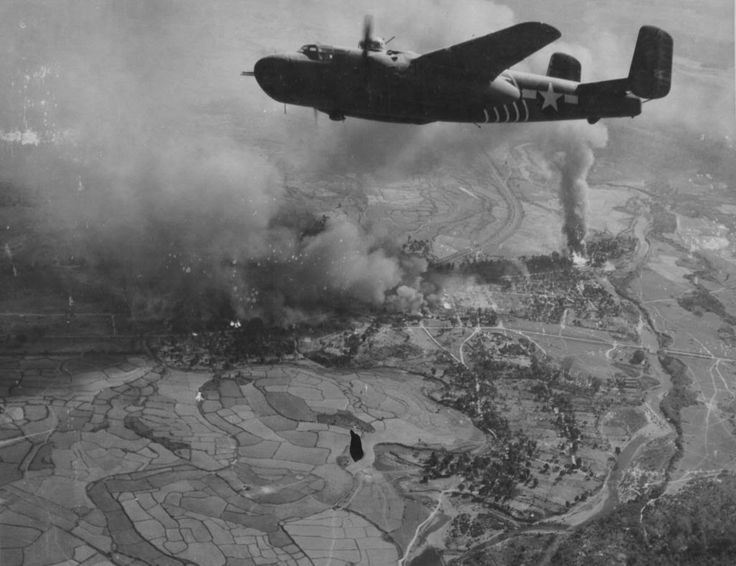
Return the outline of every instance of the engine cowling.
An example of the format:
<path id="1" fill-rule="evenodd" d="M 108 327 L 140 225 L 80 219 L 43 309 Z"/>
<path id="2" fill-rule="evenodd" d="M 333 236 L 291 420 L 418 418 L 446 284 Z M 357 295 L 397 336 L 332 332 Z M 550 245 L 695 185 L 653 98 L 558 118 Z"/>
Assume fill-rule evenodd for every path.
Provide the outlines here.
<path id="1" fill-rule="evenodd" d="M 491 98 L 492 104 L 497 104 L 501 105 L 505 104 L 509 104 L 519 99 L 521 94 L 517 86 L 506 76 L 502 74 L 489 83 L 487 91 L 488 96 Z"/>

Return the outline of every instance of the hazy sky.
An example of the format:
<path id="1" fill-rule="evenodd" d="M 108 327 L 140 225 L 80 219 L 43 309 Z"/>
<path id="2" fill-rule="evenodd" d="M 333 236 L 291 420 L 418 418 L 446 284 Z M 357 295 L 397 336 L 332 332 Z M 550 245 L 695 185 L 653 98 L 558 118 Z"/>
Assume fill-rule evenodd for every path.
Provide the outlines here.
<path id="1" fill-rule="evenodd" d="M 296 50 L 302 44 L 316 41 L 356 47 L 365 13 L 374 14 L 377 35 L 397 36 L 392 46 L 422 53 L 527 20 L 542 20 L 561 29 L 563 38 L 522 65 L 543 73 L 551 51 L 566 50 L 582 60 L 584 81 L 625 77 L 640 24 L 660 25 L 672 33 L 676 45 L 672 95 L 647 105 L 635 123 L 641 127 L 668 129 L 685 136 L 733 134 L 733 5 L 729 2 L 590 2 L 586 0 L 498 3 L 481 0 L 416 0 L 361 3 L 338 0 L 177 1 L 5 0 L 0 6 L 0 137 L 41 144 L 30 151 L 0 152 L 0 179 L 32 188 L 53 206 L 43 212 L 46 234 L 74 232 L 71 250 L 100 260 L 132 289 L 139 280 L 141 309 L 155 309 L 149 297 L 191 288 L 191 273 L 200 272 L 207 286 L 226 290 L 244 304 L 264 289 L 281 285 L 272 300 L 284 304 L 315 298 L 326 290 L 375 303 L 399 283 L 413 284 L 418 267 L 403 265 L 382 238 L 349 218 L 332 218 L 326 232 L 318 240 L 299 240 L 300 220 L 282 218 L 284 178 L 293 175 L 378 172 L 398 177 L 416 172 L 416 164 L 440 154 L 450 159 L 462 156 L 466 147 L 498 143 L 508 136 L 553 137 L 551 125 L 495 126 L 480 131 L 466 125 L 399 126 L 352 120 L 337 125 L 326 119 L 316 128 L 310 109 L 291 108 L 285 117 L 282 106 L 266 96 L 253 80 L 238 76 L 265 54 Z M 248 262 L 266 264 L 270 270 L 256 277 L 243 273 Z"/>
<path id="2" fill-rule="evenodd" d="M 507 5 L 480 0 L 417 0 L 362 3 L 333 0 L 275 1 L 184 2 L 171 0 L 117 1 L 20 0 L 3 2 L 0 8 L 0 41 L 3 77 L 15 79 L 0 90 L 0 127 L 5 130 L 17 128 L 24 113 L 17 98 L 21 91 L 37 104 L 42 93 L 28 92 L 39 86 L 37 74 L 47 72 L 55 79 L 52 92 L 56 109 L 48 111 L 51 119 L 66 127 L 103 127 L 119 118 L 144 130 L 152 123 L 181 122 L 183 112 L 196 116 L 226 108 L 246 123 L 255 112 L 274 111 L 277 105 L 237 73 L 251 68 L 258 57 L 273 52 L 292 51 L 310 41 L 356 46 L 364 13 L 374 14 L 377 33 L 386 37 L 396 35 L 394 46 L 423 52 L 530 19 L 542 20 L 561 29 L 563 37 L 526 65 L 543 72 L 550 52 L 566 49 L 583 61 L 583 80 L 598 80 L 626 75 L 638 27 L 644 23 L 663 26 L 675 37 L 676 65 L 672 96 L 666 107 L 678 107 L 683 120 L 697 111 L 690 102 L 695 90 L 712 106 L 724 96 L 722 92 L 707 92 L 711 77 L 692 78 L 690 67 L 681 69 L 682 61 L 714 66 L 721 75 L 733 66 L 733 4 L 726 0 L 707 2 L 665 1 L 638 3 L 567 0 L 552 2 L 518 1 Z M 197 124 L 195 128 L 216 131 L 221 124 Z"/>

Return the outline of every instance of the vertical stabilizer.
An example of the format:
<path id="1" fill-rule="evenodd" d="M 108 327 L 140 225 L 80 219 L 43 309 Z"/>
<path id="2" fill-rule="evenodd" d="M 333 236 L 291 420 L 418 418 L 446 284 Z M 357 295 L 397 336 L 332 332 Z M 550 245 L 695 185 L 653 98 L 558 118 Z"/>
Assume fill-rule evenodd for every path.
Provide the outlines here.
<path id="1" fill-rule="evenodd" d="M 567 54 L 557 52 L 552 54 L 549 63 L 546 76 L 559 78 L 577 82 L 580 82 L 581 76 L 581 64 L 577 59 Z"/>
<path id="2" fill-rule="evenodd" d="M 631 92 L 641 98 L 650 99 L 662 98 L 669 93 L 671 84 L 672 58 L 673 54 L 673 39 L 668 33 L 654 26 L 644 26 L 640 29 L 631 65 L 628 79 Z"/>

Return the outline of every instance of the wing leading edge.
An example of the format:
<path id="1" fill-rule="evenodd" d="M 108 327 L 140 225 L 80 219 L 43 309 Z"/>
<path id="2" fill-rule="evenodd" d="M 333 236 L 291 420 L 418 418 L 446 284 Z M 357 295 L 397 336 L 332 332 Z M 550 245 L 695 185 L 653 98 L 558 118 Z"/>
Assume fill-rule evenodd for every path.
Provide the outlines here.
<path id="1" fill-rule="evenodd" d="M 453 76 L 459 76 L 481 80 L 492 80 L 503 71 L 521 61 L 560 37 L 561 33 L 555 27 L 539 22 L 524 22 L 490 34 L 422 55 L 412 61 L 411 66 L 419 70 L 430 70 Z"/>

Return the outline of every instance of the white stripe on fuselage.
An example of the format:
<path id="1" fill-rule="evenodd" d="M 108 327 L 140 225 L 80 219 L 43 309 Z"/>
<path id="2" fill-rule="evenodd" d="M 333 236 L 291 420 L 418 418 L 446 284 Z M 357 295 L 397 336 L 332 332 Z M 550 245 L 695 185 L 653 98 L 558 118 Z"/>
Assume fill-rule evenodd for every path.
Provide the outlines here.
<path id="1" fill-rule="evenodd" d="M 496 122 L 529 121 L 532 111 L 527 101 L 543 101 L 545 95 L 550 96 L 550 88 L 556 99 L 569 105 L 579 105 L 579 97 L 575 93 L 579 83 L 573 81 L 518 71 L 507 71 L 507 74 L 520 91 L 520 98 L 509 105 L 501 105 L 492 107 Z M 512 106 L 515 113 L 513 120 L 509 106 Z M 483 109 L 484 116 L 490 112 Z M 532 104 L 532 109 L 536 108 L 538 104 Z M 503 110 L 503 118 L 500 112 L 501 106 Z M 522 117 L 521 106 L 524 112 Z"/>

